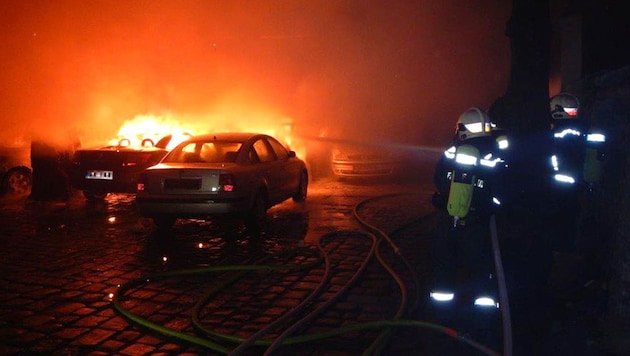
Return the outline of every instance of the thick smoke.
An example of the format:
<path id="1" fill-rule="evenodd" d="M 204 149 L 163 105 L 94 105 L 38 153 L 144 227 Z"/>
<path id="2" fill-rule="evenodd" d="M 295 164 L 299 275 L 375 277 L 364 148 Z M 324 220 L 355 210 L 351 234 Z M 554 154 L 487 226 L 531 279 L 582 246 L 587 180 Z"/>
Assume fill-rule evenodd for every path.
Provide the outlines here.
<path id="1" fill-rule="evenodd" d="M 293 118 L 295 130 L 306 136 L 374 140 L 416 145 L 440 145 L 448 139 L 457 115 L 472 105 L 486 107 L 505 90 L 509 67 L 509 43 L 503 32 L 509 13 L 509 1 L 503 0 L 325 1 L 300 0 L 292 1 L 129 1 L 36 0 L 3 2 L 0 6 L 3 69 L 0 75 L 0 115 L 10 137 L 63 137 L 79 135 L 88 142 L 107 141 L 113 137 L 122 123 L 139 115 L 170 115 L 191 125 L 215 129 L 236 121 L 246 124 L 260 117 Z"/>

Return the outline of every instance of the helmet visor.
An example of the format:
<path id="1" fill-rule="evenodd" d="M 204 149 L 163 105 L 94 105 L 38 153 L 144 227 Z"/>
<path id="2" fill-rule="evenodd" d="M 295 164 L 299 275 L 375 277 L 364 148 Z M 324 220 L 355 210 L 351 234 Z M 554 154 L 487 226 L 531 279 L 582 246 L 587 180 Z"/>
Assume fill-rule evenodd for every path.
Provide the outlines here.
<path id="1" fill-rule="evenodd" d="M 556 105 L 555 109 L 552 112 L 552 117 L 555 118 L 576 118 L 578 115 L 578 108 L 574 107 L 563 107 L 560 105 Z"/>
<path id="2" fill-rule="evenodd" d="M 479 133 L 483 132 L 483 123 L 479 122 L 475 123 L 466 124 L 464 125 L 467 131 L 471 132 L 472 133 Z"/>
<path id="3" fill-rule="evenodd" d="M 492 131 L 492 129 L 493 125 L 490 123 L 486 123 L 479 122 L 475 123 L 465 124 L 460 124 L 463 125 L 465 130 L 471 133 L 483 133 L 483 132 L 487 133 Z M 460 129 L 461 131 L 461 126 Z"/>
<path id="4" fill-rule="evenodd" d="M 562 109 L 564 110 L 564 112 L 570 117 L 576 117 L 578 114 L 578 110 L 579 109 L 570 107 L 566 107 Z"/>

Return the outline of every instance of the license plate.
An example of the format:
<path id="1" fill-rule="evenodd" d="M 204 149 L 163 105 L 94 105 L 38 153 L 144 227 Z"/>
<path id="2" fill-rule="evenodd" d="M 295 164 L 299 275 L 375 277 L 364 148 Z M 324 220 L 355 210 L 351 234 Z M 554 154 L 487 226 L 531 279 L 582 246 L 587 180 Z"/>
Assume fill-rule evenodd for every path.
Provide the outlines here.
<path id="1" fill-rule="evenodd" d="M 113 171 L 112 171 L 91 170 L 86 173 L 85 179 L 105 180 L 113 180 Z"/>

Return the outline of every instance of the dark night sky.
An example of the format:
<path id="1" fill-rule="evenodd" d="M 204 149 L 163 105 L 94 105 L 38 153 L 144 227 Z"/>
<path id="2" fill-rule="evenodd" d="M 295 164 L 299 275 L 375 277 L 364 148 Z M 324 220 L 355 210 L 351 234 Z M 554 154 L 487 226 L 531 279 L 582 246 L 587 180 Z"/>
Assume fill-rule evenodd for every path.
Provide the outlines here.
<path id="1" fill-rule="evenodd" d="M 318 135 L 323 128 L 331 137 L 357 130 L 363 135 L 408 143 L 438 145 L 448 139 L 457 115 L 471 105 L 486 107 L 506 89 L 509 71 L 509 41 L 503 32 L 509 13 L 509 0 L 454 0 L 364 1 L 360 0 L 230 1 L 134 1 L 32 0 L 3 2 L 0 6 L 1 42 L 0 112 L 2 123 L 27 136 L 58 135 L 76 129 L 89 139 L 110 139 L 124 121 L 139 115 L 169 115 L 188 124 L 215 129 L 228 122 L 289 117 L 303 133 Z"/>

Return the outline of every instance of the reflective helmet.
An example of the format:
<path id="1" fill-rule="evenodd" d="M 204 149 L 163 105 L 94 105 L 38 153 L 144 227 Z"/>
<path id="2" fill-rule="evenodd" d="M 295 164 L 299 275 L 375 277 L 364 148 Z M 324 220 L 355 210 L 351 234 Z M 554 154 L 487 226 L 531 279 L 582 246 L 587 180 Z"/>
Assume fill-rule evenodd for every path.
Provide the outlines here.
<path id="1" fill-rule="evenodd" d="M 576 96 L 566 93 L 561 93 L 552 97 L 550 101 L 550 109 L 551 115 L 553 120 L 564 119 L 577 119 L 578 117 L 580 106 L 579 100 Z"/>
<path id="2" fill-rule="evenodd" d="M 493 126 L 487 113 L 477 107 L 471 107 L 459 116 L 456 127 L 456 134 L 459 139 L 463 140 L 474 137 L 490 135 Z"/>

